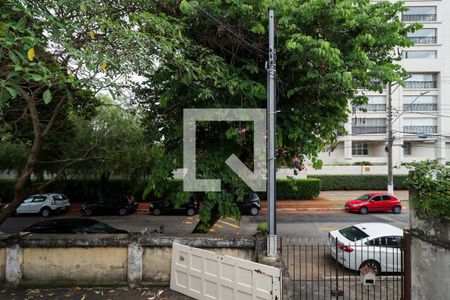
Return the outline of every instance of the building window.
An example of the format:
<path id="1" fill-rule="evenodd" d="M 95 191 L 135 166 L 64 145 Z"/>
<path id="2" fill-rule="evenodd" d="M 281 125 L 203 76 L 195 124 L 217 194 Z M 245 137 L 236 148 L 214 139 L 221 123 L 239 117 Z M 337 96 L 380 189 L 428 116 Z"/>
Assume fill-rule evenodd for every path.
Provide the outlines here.
<path id="1" fill-rule="evenodd" d="M 367 156 L 368 154 L 368 144 L 366 143 L 357 142 L 353 142 L 352 145 L 352 155 L 356 155 Z"/>
<path id="2" fill-rule="evenodd" d="M 437 29 L 435 28 L 423 28 L 414 32 L 410 32 L 406 34 L 411 40 L 414 44 L 418 45 L 419 44 L 435 44 L 437 41 Z"/>
<path id="3" fill-rule="evenodd" d="M 433 59 L 437 58 L 437 51 L 433 50 L 426 50 L 420 51 L 412 50 L 410 51 L 406 51 L 405 54 L 405 58 L 408 59 Z"/>
<path id="4" fill-rule="evenodd" d="M 437 88 L 437 73 L 410 73 L 410 77 L 405 80 L 405 88 L 424 89 L 433 88 Z"/>
<path id="5" fill-rule="evenodd" d="M 413 7 L 408 7 L 407 11 L 403 12 L 402 17 L 402 21 L 409 21 L 413 22 L 420 21 L 436 21 L 436 6 L 411 6 Z"/>
<path id="6" fill-rule="evenodd" d="M 353 118 L 352 121 L 352 134 L 381 134 L 386 133 L 387 126 L 386 125 L 386 119 L 384 118 Z"/>
<path id="7" fill-rule="evenodd" d="M 368 103 L 363 105 L 358 106 L 357 109 L 359 111 L 385 111 L 386 109 L 386 96 L 380 95 L 370 95 L 372 96 L 367 96 L 368 100 Z"/>
<path id="8" fill-rule="evenodd" d="M 412 155 L 412 151 L 411 144 L 410 142 L 404 142 L 403 145 L 403 153 L 405 156 L 409 156 Z"/>
<path id="9" fill-rule="evenodd" d="M 421 95 L 423 96 L 417 95 L 408 95 L 403 97 L 403 107 L 404 111 L 437 111 L 437 96 Z"/>
<path id="10" fill-rule="evenodd" d="M 437 122 L 436 118 L 405 118 L 403 121 L 403 131 L 406 133 L 416 134 L 429 133 L 437 133 Z"/>

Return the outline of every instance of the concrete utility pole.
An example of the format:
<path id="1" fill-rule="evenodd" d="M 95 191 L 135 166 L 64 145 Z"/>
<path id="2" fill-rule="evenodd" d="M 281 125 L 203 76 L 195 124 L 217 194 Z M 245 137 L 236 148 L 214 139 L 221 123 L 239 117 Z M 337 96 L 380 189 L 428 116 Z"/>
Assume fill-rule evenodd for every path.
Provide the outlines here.
<path id="1" fill-rule="evenodd" d="M 389 194 L 393 194 L 394 192 L 393 177 L 393 155 L 392 151 L 393 145 L 393 141 L 392 118 L 392 85 L 389 81 L 387 89 L 388 99 L 387 111 L 388 125 L 388 142 L 387 146 L 388 156 L 388 175 L 387 190 Z"/>
<path id="2" fill-rule="evenodd" d="M 269 212 L 268 217 L 269 232 L 267 242 L 267 255 L 270 257 L 276 257 L 277 255 L 276 213 L 276 187 L 275 183 L 276 177 L 276 160 L 275 145 L 276 123 L 276 102 L 276 55 L 274 41 L 275 30 L 274 25 L 274 9 L 271 5 L 269 9 L 269 54 L 267 66 L 267 131 L 267 164 L 268 168 L 267 179 L 267 194 L 268 208 Z"/>

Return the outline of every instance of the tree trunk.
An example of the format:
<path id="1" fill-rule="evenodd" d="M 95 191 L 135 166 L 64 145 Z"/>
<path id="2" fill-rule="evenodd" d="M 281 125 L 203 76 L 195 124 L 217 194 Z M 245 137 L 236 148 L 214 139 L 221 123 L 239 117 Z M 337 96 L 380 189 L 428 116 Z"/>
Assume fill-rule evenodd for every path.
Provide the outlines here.
<path id="1" fill-rule="evenodd" d="M 25 188 L 30 179 L 38 157 L 40 151 L 42 146 L 42 136 L 38 135 L 34 137 L 33 144 L 28 155 L 27 162 L 22 171 L 15 185 L 14 196 L 14 200 L 11 202 L 6 204 L 0 211 L 0 225 L 4 223 L 7 218 L 16 211 L 16 210 L 22 203 L 24 199 L 25 193 Z"/>

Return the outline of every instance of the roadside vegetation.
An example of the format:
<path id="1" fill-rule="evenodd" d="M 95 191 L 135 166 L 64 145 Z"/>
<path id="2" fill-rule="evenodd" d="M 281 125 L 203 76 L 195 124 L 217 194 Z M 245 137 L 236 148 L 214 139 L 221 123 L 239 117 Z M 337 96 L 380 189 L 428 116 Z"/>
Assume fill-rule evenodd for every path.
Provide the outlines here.
<path id="1" fill-rule="evenodd" d="M 159 197 L 166 193 L 174 170 L 182 167 L 182 117 L 184 108 L 265 108 L 266 102 L 267 9 L 273 1 L 149 1 L 139 0 L 96 2 L 81 0 L 68 1 L 64 0 L 22 1 L 5 0 L 0 3 L 0 107 L 3 162 L 1 170 L 18 170 L 13 201 L 0 210 L 0 225 L 20 205 L 26 195 L 31 192 L 28 188 L 32 176 L 43 180 L 42 188 L 71 174 L 78 176 L 89 172 L 105 181 L 115 175 L 148 181 L 145 193 Z M 349 104 L 358 105 L 367 103 L 367 97 L 355 93 L 359 88 L 382 92 L 384 82 L 402 82 L 407 73 L 395 62 L 399 59 L 392 49 L 412 45 L 405 33 L 420 28 L 417 24 L 405 25 L 397 17 L 403 9 L 403 3 L 384 2 L 373 4 L 366 0 L 316 1 L 293 1 L 281 0 L 274 3 L 277 17 L 277 110 L 277 160 L 281 165 L 302 169 L 308 160 L 318 169 L 323 165 L 316 154 L 333 147 L 347 120 Z M 221 216 L 239 216 L 236 201 L 241 201 L 248 187 L 223 163 L 233 153 L 251 169 L 253 160 L 252 125 L 245 122 L 199 123 L 197 135 L 197 164 L 199 177 L 222 179 L 222 193 L 207 193 L 200 214 L 200 229 L 206 230 L 211 221 Z M 311 195 L 315 195 L 314 180 L 298 190 L 303 190 Z M 176 199 L 178 203 L 186 202 L 191 194 L 178 192 Z M 104 94 L 116 100 L 104 99 Z"/>

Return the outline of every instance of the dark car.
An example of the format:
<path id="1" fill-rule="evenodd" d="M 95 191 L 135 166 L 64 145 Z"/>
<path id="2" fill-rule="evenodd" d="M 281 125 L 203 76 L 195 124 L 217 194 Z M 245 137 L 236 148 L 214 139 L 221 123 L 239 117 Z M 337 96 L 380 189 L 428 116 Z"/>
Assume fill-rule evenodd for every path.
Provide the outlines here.
<path id="1" fill-rule="evenodd" d="M 84 204 L 81 208 L 81 213 L 85 216 L 89 216 L 95 214 L 102 215 L 117 214 L 121 216 L 135 212 L 138 206 L 138 204 L 134 197 L 127 195 L 117 196 L 105 200 L 101 200 L 94 202 Z"/>
<path id="2" fill-rule="evenodd" d="M 261 208 L 259 196 L 256 193 L 252 192 L 247 192 L 249 193 L 245 193 L 242 202 L 238 202 L 237 205 L 241 212 L 241 214 L 249 214 L 253 216 L 254 216 L 258 215 Z"/>
<path id="3" fill-rule="evenodd" d="M 188 202 L 182 205 L 178 208 L 175 208 L 174 204 L 168 202 L 163 200 L 159 200 L 152 203 L 149 208 L 150 212 L 155 215 L 166 214 L 186 214 L 190 216 L 196 214 L 199 210 L 200 205 L 203 195 L 198 194 L 194 197 L 191 197 Z M 257 194 L 253 192 L 249 192 L 244 194 L 244 199 L 240 202 L 237 203 L 237 205 L 240 210 L 242 214 L 258 215 L 260 208 L 260 200 Z"/>
<path id="4" fill-rule="evenodd" d="M 74 234 L 80 234 L 103 233 L 114 233 L 119 234 L 124 233 L 128 233 L 127 231 L 114 228 L 104 223 L 97 221 L 93 219 L 79 218 L 66 218 L 62 219 L 53 219 L 44 221 L 30 226 L 22 230 L 25 232 L 48 234 L 56 233 L 63 234 L 67 233 Z"/>
<path id="5" fill-rule="evenodd" d="M 190 197 L 189 201 L 179 206 L 181 207 L 176 208 L 174 204 L 168 201 L 160 200 L 155 201 L 151 203 L 149 209 L 150 213 L 156 216 L 163 214 L 186 214 L 192 216 L 198 212 L 199 208 L 199 202 L 195 197 Z"/>

